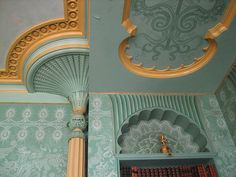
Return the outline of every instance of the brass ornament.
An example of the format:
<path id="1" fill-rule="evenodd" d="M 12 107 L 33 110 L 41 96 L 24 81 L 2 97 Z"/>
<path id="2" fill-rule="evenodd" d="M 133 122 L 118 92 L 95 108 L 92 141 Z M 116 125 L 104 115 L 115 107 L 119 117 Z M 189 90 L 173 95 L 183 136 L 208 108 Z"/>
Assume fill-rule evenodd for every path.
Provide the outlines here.
<path id="1" fill-rule="evenodd" d="M 133 23 L 130 18 L 131 4 L 131 0 L 124 0 L 124 7 L 122 20 L 122 24 L 126 30 L 130 35 L 120 43 L 119 50 L 119 56 L 122 63 L 126 68 L 128 70 L 133 73 L 144 77 L 155 78 L 172 78 L 187 75 L 196 71 L 200 69 L 208 63 L 212 59 L 215 54 L 217 50 L 217 45 L 215 39 L 225 31 L 228 29 L 234 18 L 236 14 L 236 0 L 230 0 L 230 1 L 221 21 L 214 27 L 208 30 L 208 31 L 204 38 L 208 43 L 207 47 L 203 49 L 204 54 L 201 57 L 194 59 L 193 63 L 186 65 L 182 64 L 177 68 L 171 69 L 173 68 L 168 67 L 165 69 L 157 69 L 155 66 L 151 67 L 144 67 L 142 63 L 136 64 L 132 62 L 133 57 L 126 54 L 126 50 L 129 46 L 128 41 L 131 38 L 135 38 L 138 28 Z"/>
<path id="2" fill-rule="evenodd" d="M 161 145 L 160 152 L 168 155 L 172 155 L 171 150 L 168 144 L 168 140 L 166 136 L 162 133 L 160 133 L 160 139 Z"/>

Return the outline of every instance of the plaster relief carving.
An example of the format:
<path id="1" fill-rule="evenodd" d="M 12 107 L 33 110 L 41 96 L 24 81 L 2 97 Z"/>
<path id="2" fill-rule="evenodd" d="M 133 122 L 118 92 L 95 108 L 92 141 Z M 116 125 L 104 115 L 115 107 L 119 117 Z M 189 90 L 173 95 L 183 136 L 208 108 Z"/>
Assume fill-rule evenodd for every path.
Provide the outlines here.
<path id="1" fill-rule="evenodd" d="M 223 13 L 226 4 L 222 0 L 206 1 L 186 0 L 188 1 L 179 0 L 174 2 L 167 0 L 161 0 L 157 1 L 149 0 L 126 0 L 124 3 L 124 9 L 122 21 L 122 24 L 126 29 L 130 36 L 122 41 L 119 48 L 119 53 L 122 64 L 130 71 L 141 76 L 155 78 L 168 78 L 177 77 L 189 74 L 200 69 L 210 61 L 214 55 L 217 49 L 215 38 L 219 36 L 223 31 L 227 30 L 235 15 L 236 10 L 236 5 L 234 0 L 230 1 L 222 19 L 222 20 L 219 19 Z"/>
<path id="2" fill-rule="evenodd" d="M 64 18 L 55 19 L 37 25 L 32 27 L 28 30 L 18 37 L 11 47 L 8 53 L 6 61 L 7 61 L 5 70 L 0 70 L 0 82 L 21 82 L 22 66 L 26 57 L 38 46 L 44 43 L 53 39 L 57 39 L 58 37 L 75 36 L 85 36 L 84 17 L 84 0 L 80 1 L 76 0 L 64 0 Z"/>

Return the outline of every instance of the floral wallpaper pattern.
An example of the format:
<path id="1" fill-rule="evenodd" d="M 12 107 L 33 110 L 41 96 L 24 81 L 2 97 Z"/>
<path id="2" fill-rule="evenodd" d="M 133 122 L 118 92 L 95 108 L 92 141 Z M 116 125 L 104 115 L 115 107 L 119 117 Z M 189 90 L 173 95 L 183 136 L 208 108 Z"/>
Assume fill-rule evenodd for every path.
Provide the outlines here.
<path id="1" fill-rule="evenodd" d="M 233 141 L 222 113 L 217 100 L 215 96 L 201 96 L 203 97 L 199 97 L 200 108 L 202 113 L 202 117 L 204 121 L 205 128 L 207 132 L 208 136 L 212 143 L 214 148 L 218 155 L 215 159 L 216 165 L 219 173 L 221 177 L 235 177 L 236 171 L 236 148 Z"/>
<path id="2" fill-rule="evenodd" d="M 91 177 L 105 176 L 108 177 L 117 177 L 118 171 L 118 162 L 115 157 L 114 151 L 115 147 L 114 128 L 114 119 L 112 109 L 111 101 L 108 95 L 90 95 L 89 123 L 88 144 L 88 176 Z M 218 171 L 220 177 L 235 177 L 236 171 L 236 149 L 232 138 L 229 131 L 225 120 L 218 103 L 216 97 L 212 95 L 213 96 L 201 96 L 197 97 L 199 106 L 199 113 L 201 118 L 208 137 L 211 142 L 213 149 L 217 154 L 215 161 Z"/>
<path id="3" fill-rule="evenodd" d="M 160 151 L 160 147 L 161 143 L 159 139 L 160 133 L 160 132 L 164 133 L 167 137 L 171 148 L 173 153 L 179 153 L 198 152 L 199 148 L 197 144 L 193 142 L 193 138 L 190 134 L 186 132 L 179 126 L 174 125 L 174 127 L 170 122 L 166 121 L 161 121 L 154 119 L 152 120 L 146 121 L 142 121 L 137 125 L 130 127 L 129 132 L 128 132 L 124 134 L 122 144 L 121 142 L 122 153 L 135 153 L 140 154 L 159 153 Z"/>
<path id="4" fill-rule="evenodd" d="M 1 104 L 0 107 L 0 177 L 66 177 L 67 149 L 67 143 L 69 132 L 66 127 L 67 119 L 69 118 L 71 109 L 69 105 L 62 105 L 22 104 Z"/>
<path id="5" fill-rule="evenodd" d="M 103 95 L 90 95 L 89 123 L 88 146 L 88 177 L 118 177 L 117 167 L 117 163 L 116 159 L 114 155 L 114 129 L 112 111 L 112 107 L 111 102 L 109 96 Z"/>
<path id="6" fill-rule="evenodd" d="M 230 132 L 236 146 L 236 88 L 231 81 L 227 78 L 225 79 L 221 87 L 217 90 L 216 95 L 218 101 L 220 106 L 226 122 Z"/>

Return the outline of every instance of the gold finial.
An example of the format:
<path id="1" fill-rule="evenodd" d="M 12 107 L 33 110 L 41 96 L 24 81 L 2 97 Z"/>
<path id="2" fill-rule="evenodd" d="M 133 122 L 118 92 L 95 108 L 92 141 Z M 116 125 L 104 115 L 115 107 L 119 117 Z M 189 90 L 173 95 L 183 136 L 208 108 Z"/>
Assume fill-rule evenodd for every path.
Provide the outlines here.
<path id="1" fill-rule="evenodd" d="M 160 139 L 161 145 L 160 152 L 168 155 L 172 155 L 170 147 L 169 147 L 167 138 L 161 131 L 160 135 Z"/>

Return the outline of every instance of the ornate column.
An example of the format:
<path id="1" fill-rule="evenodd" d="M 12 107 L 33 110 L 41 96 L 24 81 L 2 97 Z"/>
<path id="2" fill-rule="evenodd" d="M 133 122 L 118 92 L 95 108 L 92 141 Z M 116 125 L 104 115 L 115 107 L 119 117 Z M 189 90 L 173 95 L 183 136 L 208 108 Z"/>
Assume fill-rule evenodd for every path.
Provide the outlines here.
<path id="1" fill-rule="evenodd" d="M 43 92 L 60 95 L 67 98 L 70 102 L 72 106 L 73 110 L 72 116 L 67 120 L 69 121 L 67 125 L 71 130 L 71 135 L 68 142 L 68 158 L 67 173 L 67 177 L 85 177 L 85 154 L 85 137 L 84 132 L 87 126 L 86 115 L 86 111 L 88 99 L 88 63 L 89 55 L 88 50 L 75 48 L 75 49 L 58 50 L 47 55 L 38 62 L 34 62 L 27 74 L 27 89 L 32 92 Z"/>
<path id="2" fill-rule="evenodd" d="M 83 132 L 86 128 L 87 126 L 87 122 L 84 115 L 86 112 L 87 100 L 88 96 L 87 92 L 74 92 L 69 98 L 70 102 L 72 103 L 73 109 L 73 115 L 69 123 L 68 122 L 68 127 L 73 131 L 69 140 L 68 153 L 67 173 L 67 177 L 85 177 L 85 137 Z"/>

